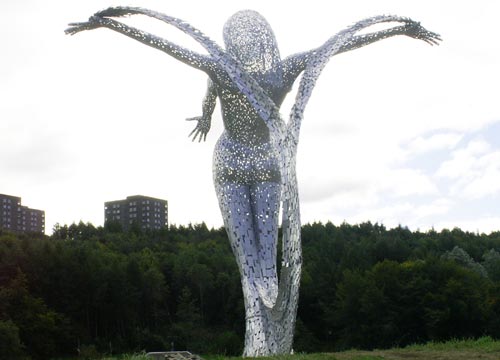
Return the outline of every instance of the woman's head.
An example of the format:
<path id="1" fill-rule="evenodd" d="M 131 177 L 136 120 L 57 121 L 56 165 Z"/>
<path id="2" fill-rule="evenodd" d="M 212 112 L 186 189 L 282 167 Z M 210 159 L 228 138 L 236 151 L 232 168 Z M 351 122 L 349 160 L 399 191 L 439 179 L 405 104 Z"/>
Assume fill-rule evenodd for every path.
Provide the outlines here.
<path id="1" fill-rule="evenodd" d="M 280 60 L 277 44 L 274 34 L 268 22 L 257 12 L 250 10 L 244 10 L 236 13 L 230 17 L 224 25 L 223 36 L 226 49 L 228 53 L 241 63 L 246 71 L 253 72 L 265 72 L 273 68 Z"/>

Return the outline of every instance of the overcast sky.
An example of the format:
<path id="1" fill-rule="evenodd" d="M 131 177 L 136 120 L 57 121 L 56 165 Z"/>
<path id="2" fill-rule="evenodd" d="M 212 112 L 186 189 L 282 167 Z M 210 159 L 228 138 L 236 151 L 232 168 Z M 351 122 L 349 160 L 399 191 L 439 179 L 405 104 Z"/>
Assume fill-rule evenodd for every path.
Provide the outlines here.
<path id="1" fill-rule="evenodd" d="M 214 114 L 212 129 L 205 143 L 192 143 L 187 136 L 195 124 L 183 119 L 199 115 L 206 84 L 206 74 L 187 67 L 166 55 L 104 28 L 67 37 L 63 32 L 69 22 L 86 20 L 92 13 L 114 4 L 147 7 L 188 21 L 220 44 L 223 22 L 237 10 L 252 8 L 265 16 L 275 31 L 282 57 L 316 47 L 338 31 L 360 19 L 378 14 L 394 14 L 414 18 L 427 28 L 441 34 L 444 42 L 436 48 L 406 37 L 392 38 L 333 58 L 323 72 L 305 114 L 299 148 L 298 171 L 303 223 L 317 221 L 339 223 L 379 222 L 391 228 L 400 224 L 414 230 L 454 228 L 488 233 L 500 229 L 500 47 L 498 21 L 500 1 L 458 1 L 423 0 L 419 1 L 253 1 L 141 0 L 131 1 L 5 0 L 0 13 L 0 192 L 21 197 L 24 205 L 45 210 L 47 233 L 51 234 L 53 225 L 82 221 L 103 225 L 104 202 L 138 194 L 168 199 L 170 223 L 182 224 L 206 222 L 210 227 L 223 225 L 213 188 L 211 167 L 213 146 L 223 130 L 218 106 Z M 203 51 L 191 40 L 153 19 L 131 18 L 127 22 L 198 51 Z M 281 108 L 287 118 L 291 99 Z"/>

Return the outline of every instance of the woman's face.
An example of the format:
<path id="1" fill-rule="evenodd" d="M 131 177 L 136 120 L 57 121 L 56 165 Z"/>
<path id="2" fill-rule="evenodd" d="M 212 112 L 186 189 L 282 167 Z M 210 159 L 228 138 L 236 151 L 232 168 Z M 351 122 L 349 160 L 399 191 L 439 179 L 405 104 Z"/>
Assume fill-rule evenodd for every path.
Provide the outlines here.
<path id="1" fill-rule="evenodd" d="M 270 70 L 278 63 L 280 59 L 275 37 L 271 27 L 261 15 L 254 11 L 249 10 L 245 10 L 236 13 L 226 22 L 223 33 L 226 49 L 244 68 L 247 72 L 265 72 Z"/>

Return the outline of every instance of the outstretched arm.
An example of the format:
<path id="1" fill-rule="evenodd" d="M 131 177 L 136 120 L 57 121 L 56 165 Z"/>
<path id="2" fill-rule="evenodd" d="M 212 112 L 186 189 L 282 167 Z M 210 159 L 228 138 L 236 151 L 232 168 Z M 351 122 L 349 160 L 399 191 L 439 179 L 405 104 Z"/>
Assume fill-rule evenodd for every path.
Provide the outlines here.
<path id="1" fill-rule="evenodd" d="M 208 83 L 207 91 L 202 104 L 202 116 L 194 117 L 185 120 L 192 121 L 198 121 L 197 125 L 189 135 L 189 136 L 193 135 L 192 140 L 195 141 L 197 137 L 199 142 L 206 140 L 207 133 L 209 132 L 211 125 L 211 117 L 216 105 L 217 91 L 215 83 L 209 78 Z"/>
<path id="2" fill-rule="evenodd" d="M 69 28 L 64 31 L 68 34 L 73 35 L 79 32 L 104 27 L 115 31 L 168 54 L 186 64 L 203 71 L 210 75 L 214 73 L 216 65 L 211 57 L 194 52 L 177 45 L 167 40 L 127 25 L 118 21 L 111 19 L 106 16 L 123 16 L 131 13 L 118 12 L 119 8 L 111 8 L 97 13 L 89 18 L 88 22 L 78 23 L 71 23 Z"/>
<path id="3" fill-rule="evenodd" d="M 405 35 L 425 42 L 431 45 L 438 45 L 441 39 L 439 35 L 433 32 L 428 31 L 417 22 L 407 18 L 396 17 L 392 16 L 382 16 L 365 20 L 355 24 L 352 28 L 355 32 L 378 23 L 387 22 L 401 22 L 405 24 L 384 30 L 360 35 L 349 36 L 340 44 L 338 50 L 332 55 L 335 55 L 362 47 L 387 38 L 398 35 Z M 305 68 L 310 59 L 326 47 L 331 45 L 331 39 L 318 48 L 305 52 L 292 55 L 283 60 L 284 67 L 294 80 Z"/>
<path id="4" fill-rule="evenodd" d="M 421 40 L 431 45 L 439 45 L 440 37 L 438 34 L 429 31 L 424 28 L 417 22 L 409 21 L 407 24 L 376 32 L 355 36 L 341 46 L 337 54 L 356 49 L 370 44 L 383 39 L 398 35 L 405 35 L 415 39 Z"/>

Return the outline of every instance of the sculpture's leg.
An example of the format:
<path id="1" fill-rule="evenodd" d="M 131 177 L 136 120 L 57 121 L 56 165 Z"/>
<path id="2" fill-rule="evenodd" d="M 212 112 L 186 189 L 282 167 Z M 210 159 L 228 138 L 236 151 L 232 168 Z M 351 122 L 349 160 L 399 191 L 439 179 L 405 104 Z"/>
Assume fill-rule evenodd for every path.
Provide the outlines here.
<path id="1" fill-rule="evenodd" d="M 281 184 L 270 182 L 264 182 L 250 186 L 250 200 L 252 209 L 255 233 L 256 234 L 258 255 L 260 272 L 261 276 L 256 279 L 256 286 L 259 293 L 261 303 L 268 308 L 272 308 L 275 304 L 278 293 L 277 260 L 277 245 L 279 222 Z M 270 318 L 270 313 L 267 308 L 264 312 L 266 327 L 265 329 L 268 355 L 277 355 L 278 347 L 273 319 Z"/>
<path id="2" fill-rule="evenodd" d="M 265 298 L 274 304 L 277 295 L 278 285 L 276 261 L 277 257 L 277 244 L 279 220 L 280 192 L 280 184 L 269 182 L 264 182 L 250 186 L 250 196 L 253 218 L 255 232 L 256 234 L 260 273 L 261 282 L 257 284 L 260 291 L 265 293 Z"/>
<path id="3" fill-rule="evenodd" d="M 262 279 L 258 255 L 258 247 L 255 234 L 254 221 L 252 214 L 251 196 L 249 186 L 231 183 L 220 184 L 216 182 L 215 186 L 225 226 L 240 272 L 245 308 L 246 327 L 244 356 L 262 356 L 269 355 L 266 337 L 267 321 L 266 313 L 258 292 L 256 283 L 262 283 Z"/>

